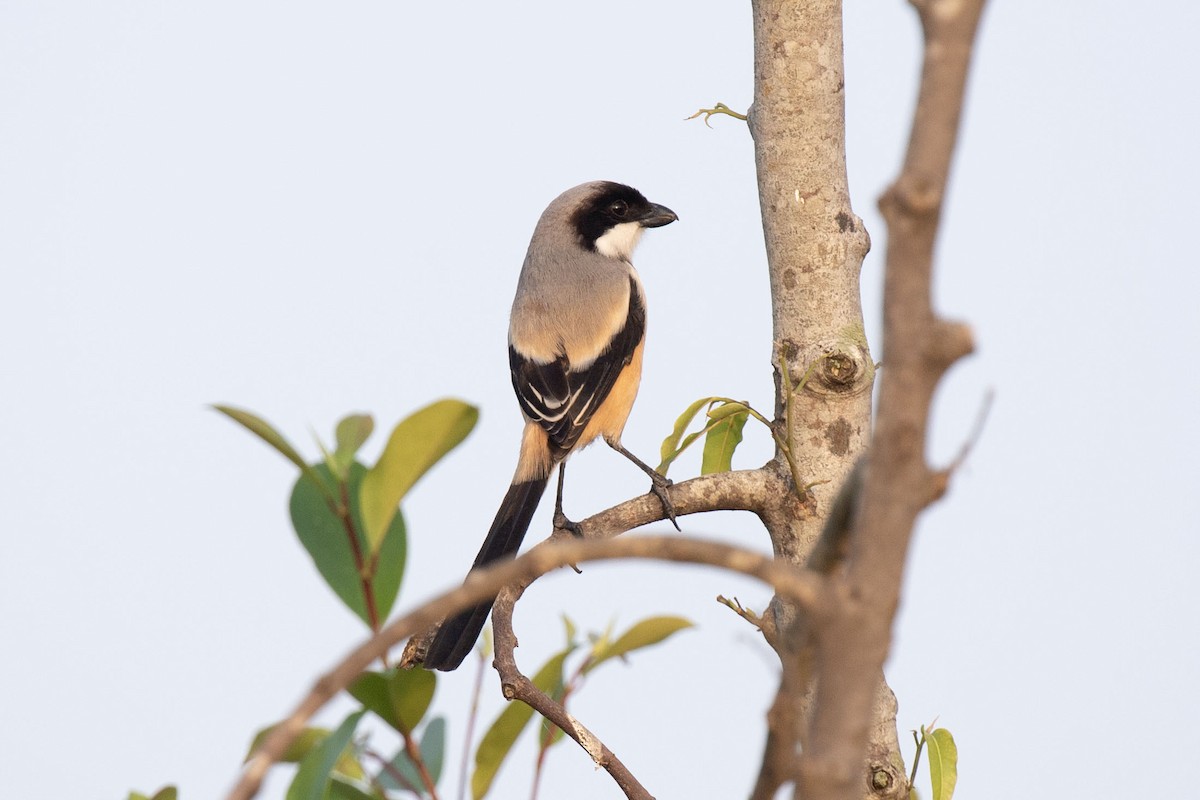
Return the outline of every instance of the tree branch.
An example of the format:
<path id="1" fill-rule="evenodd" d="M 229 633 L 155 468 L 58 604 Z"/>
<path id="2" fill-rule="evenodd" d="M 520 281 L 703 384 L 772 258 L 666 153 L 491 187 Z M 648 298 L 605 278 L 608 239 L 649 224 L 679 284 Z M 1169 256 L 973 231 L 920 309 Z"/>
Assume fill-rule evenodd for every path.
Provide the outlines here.
<path id="1" fill-rule="evenodd" d="M 532 580 L 511 583 L 498 596 L 492 612 L 493 634 L 496 654 L 494 664 L 500 677 L 505 698 L 524 701 L 581 746 L 597 766 L 604 768 L 629 799 L 648 800 L 652 797 L 618 757 L 559 702 L 537 688 L 516 664 L 515 649 L 518 644 L 512 621 L 515 606 Z M 773 493 L 789 494 L 785 480 L 770 465 L 758 470 L 721 473 L 700 477 L 669 487 L 677 516 L 712 510 L 744 510 L 758 512 Z M 570 540 L 576 536 L 590 540 L 609 540 L 639 526 L 665 518 L 661 502 L 651 494 L 625 502 L 582 521 L 574 535 L 557 531 L 539 547 Z"/>
<path id="2" fill-rule="evenodd" d="M 935 495 L 934 472 L 926 465 L 924 452 L 929 408 L 934 389 L 949 365 L 972 349 L 970 332 L 965 326 L 937 319 L 932 307 L 932 269 L 934 244 L 960 119 L 968 67 L 983 0 L 921 0 L 915 3 L 925 32 L 925 52 L 921 86 L 906 158 L 900 176 L 879 202 L 889 229 L 884 298 L 885 353 L 876 423 L 847 570 L 843 578 L 834 578 L 830 588 L 837 600 L 820 626 L 816 665 L 817 694 L 809 744 L 800 761 L 797 796 L 849 800 L 861 796 L 860 764 L 870 731 L 871 706 L 877 702 L 877 677 L 888 652 L 904 565 L 916 517 Z"/>
<path id="3" fill-rule="evenodd" d="M 778 500 L 777 494 L 787 494 L 790 486 L 773 462 L 761 468 L 706 475 L 671 485 L 668 490 L 678 517 L 717 510 L 739 510 L 752 512 L 761 517 L 771 513 Z M 643 525 L 666 519 L 661 502 L 650 492 L 614 506 L 579 522 L 578 537 L 589 540 L 611 538 Z M 573 537 L 560 531 L 549 539 L 555 541 Z M 799 507 L 800 503 L 793 496 L 794 506 Z"/>
<path id="4" fill-rule="evenodd" d="M 247 763 L 239 780 L 227 796 L 231 800 L 247 800 L 255 796 L 270 765 L 275 764 L 314 714 L 347 686 L 373 662 L 401 640 L 430 626 L 437 620 L 464 609 L 496 594 L 501 588 L 516 581 L 527 584 L 546 572 L 569 564 L 621 558 L 640 558 L 713 565 L 757 577 L 805 608 L 817 608 L 823 603 L 822 578 L 755 552 L 717 542 L 675 537 L 650 536 L 633 538 L 592 541 L 567 540 L 544 543 L 517 559 L 472 572 L 462 586 L 440 595 L 387 625 L 318 680 L 289 717 L 277 725 Z"/>
<path id="5" fill-rule="evenodd" d="M 502 691 L 506 699 L 522 701 L 580 745 L 597 766 L 606 770 L 626 796 L 632 800 L 653 800 L 653 797 L 624 764 L 601 740 L 566 710 L 564 706 L 536 687 L 530 679 L 522 673 L 516 663 L 514 650 L 516 639 L 512 626 L 512 611 L 516 598 L 511 587 L 502 591 L 493 610 L 493 633 L 497 644 L 494 665 L 501 678 Z"/>

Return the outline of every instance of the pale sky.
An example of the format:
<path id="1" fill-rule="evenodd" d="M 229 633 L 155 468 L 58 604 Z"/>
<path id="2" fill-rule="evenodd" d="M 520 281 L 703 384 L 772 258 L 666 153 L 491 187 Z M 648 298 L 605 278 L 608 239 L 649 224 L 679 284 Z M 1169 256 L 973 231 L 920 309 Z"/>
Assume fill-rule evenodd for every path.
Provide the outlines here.
<path id="1" fill-rule="evenodd" d="M 396 420 L 442 395 L 480 405 L 478 429 L 406 502 L 411 558 L 397 609 L 406 609 L 462 579 L 512 473 L 520 421 L 506 371 L 505 318 L 527 240 L 544 205 L 563 189 L 595 177 L 627 182 L 679 213 L 680 223 L 648 233 L 636 259 L 650 298 L 646 373 L 624 444 L 651 461 L 678 412 L 702 395 L 733 395 L 771 409 L 769 302 L 750 139 L 737 120 L 682 121 L 717 100 L 743 111 L 752 99 L 749 3 L 613 0 L 601 6 L 533 0 L 519 4 L 7 2 L 0 6 L 0 370 L 3 376 L 0 613 L 0 768 L 6 796 L 114 798 L 176 782 L 185 800 L 217 797 L 230 786 L 254 730 L 286 713 L 316 677 L 363 637 L 362 625 L 324 587 L 285 518 L 293 467 L 205 406 L 224 401 L 263 413 L 315 460 L 310 429 L 327 438 L 341 414 L 370 410 L 381 429 L 364 450 L 372 461 Z M 1180 796 L 1196 756 L 1200 539 L 1195 508 L 1200 280 L 1190 234 L 1198 216 L 1197 4 L 994 0 L 986 14 L 938 253 L 937 307 L 973 325 L 979 352 L 953 370 L 938 395 L 930 457 L 942 464 L 959 449 L 989 388 L 997 395 L 985 432 L 947 497 L 921 520 L 887 674 L 900 699 L 901 734 L 936 718 L 957 736 L 962 798 Z M 571 708 L 661 798 L 745 797 L 755 777 L 778 662 L 751 628 L 712 600 L 723 593 L 761 610 L 767 589 L 713 570 L 644 564 L 553 575 L 528 593 L 517 614 L 521 662 L 533 670 L 559 645 L 562 611 L 587 630 L 667 612 L 695 619 L 698 629 L 597 673 Z M 917 75 L 918 26 L 903 1 L 848 3 L 846 24 L 849 167 L 854 205 L 876 243 L 863 272 L 868 335 L 879 355 L 879 289 L 885 233 L 874 202 L 899 167 Z M 644 475 L 604 448 L 573 459 L 565 509 L 578 519 L 646 489 Z M 552 753 L 540 797 L 616 798 L 619 790 L 569 742 Z M 471 668 L 440 679 L 435 708 L 449 716 L 451 752 L 443 796 L 454 796 Z M 728 513 L 685 520 L 684 530 L 766 550 L 768 539 L 752 518 Z M 502 774 L 494 797 L 528 797 L 533 751 L 527 741 Z M 751 427 L 735 466 L 756 467 L 771 453 L 766 434 Z M 483 725 L 504 706 L 490 672 Z M 281 798 L 291 773 L 277 768 L 263 797 Z M 548 500 L 529 534 L 535 542 L 548 530 Z M 696 457 L 679 461 L 672 477 L 695 474 Z M 348 703 L 320 718 L 335 725 Z"/>

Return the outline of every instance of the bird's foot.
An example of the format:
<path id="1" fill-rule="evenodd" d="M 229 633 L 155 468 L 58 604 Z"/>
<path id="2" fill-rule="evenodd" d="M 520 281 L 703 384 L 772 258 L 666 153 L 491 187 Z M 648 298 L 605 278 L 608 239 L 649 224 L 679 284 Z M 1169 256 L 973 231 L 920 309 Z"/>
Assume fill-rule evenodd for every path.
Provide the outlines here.
<path id="1" fill-rule="evenodd" d="M 556 508 L 552 518 L 552 524 L 555 530 L 565 530 L 577 538 L 583 538 L 582 529 L 579 523 L 574 522 L 567 518 L 560 508 Z M 573 563 L 568 565 L 578 574 L 582 574 L 582 570 L 575 564 Z"/>
<path id="2" fill-rule="evenodd" d="M 580 524 L 570 520 L 564 514 L 561 509 L 556 509 L 553 515 L 552 520 L 553 527 L 557 530 L 563 530 L 567 531 L 577 538 L 582 538 L 582 530 Z"/>
<path id="3" fill-rule="evenodd" d="M 657 496 L 662 505 L 665 515 L 675 527 L 677 531 L 682 531 L 676 519 L 676 511 L 667 489 L 673 485 L 673 481 L 656 472 L 652 476 L 652 485 L 651 492 Z"/>

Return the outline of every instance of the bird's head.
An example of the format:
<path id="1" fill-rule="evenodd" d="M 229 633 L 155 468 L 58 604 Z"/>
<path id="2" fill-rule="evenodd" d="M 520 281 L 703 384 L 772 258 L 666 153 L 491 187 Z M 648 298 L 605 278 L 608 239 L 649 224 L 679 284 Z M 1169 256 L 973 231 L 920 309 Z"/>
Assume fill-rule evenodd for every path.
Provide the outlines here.
<path id="1" fill-rule="evenodd" d="M 677 220 L 678 216 L 669 208 L 649 201 L 638 191 L 626 185 L 607 181 L 598 181 L 576 188 L 581 190 L 569 220 L 577 235 L 581 246 L 610 258 L 629 261 L 644 229 L 663 226 Z"/>

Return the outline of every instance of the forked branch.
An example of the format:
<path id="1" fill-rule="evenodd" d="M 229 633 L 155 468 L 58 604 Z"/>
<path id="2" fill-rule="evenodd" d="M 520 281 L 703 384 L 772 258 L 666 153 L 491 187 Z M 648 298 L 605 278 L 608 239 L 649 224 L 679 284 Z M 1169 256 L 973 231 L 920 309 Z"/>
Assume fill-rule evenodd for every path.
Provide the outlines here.
<path id="1" fill-rule="evenodd" d="M 515 582 L 530 582 L 546 572 L 569 564 L 620 558 L 645 558 L 677 562 L 710 564 L 760 578 L 805 608 L 819 603 L 821 595 L 821 578 L 752 551 L 719 543 L 676 537 L 651 536 L 599 541 L 558 541 L 538 546 L 521 557 L 472 573 L 462 586 L 437 597 L 391 623 L 343 659 L 329 672 L 320 678 L 289 717 L 277 725 L 245 767 L 238 782 L 228 795 L 229 800 L 247 800 L 256 794 L 267 771 L 277 761 L 315 713 L 354 680 L 362 671 L 397 643 L 441 619 L 496 594 L 503 587 Z"/>
<path id="2" fill-rule="evenodd" d="M 493 608 L 493 629 L 496 655 L 494 664 L 500 676 L 505 696 L 528 704 L 582 747 L 596 765 L 606 770 L 630 800 L 649 800 L 653 797 L 611 750 L 556 700 L 536 687 L 517 665 L 515 655 L 517 640 L 512 621 L 515 605 L 531 583 L 531 579 L 514 582 L 501 592 Z M 679 516 L 706 510 L 746 510 L 762 514 L 766 498 L 775 498 L 782 494 L 789 496 L 786 481 L 770 465 L 758 470 L 723 473 L 702 477 L 671 487 L 672 500 Z M 663 518 L 662 504 L 651 496 L 643 496 L 618 505 L 578 523 L 577 535 L 590 540 L 607 540 L 640 526 Z M 738 563 L 728 562 L 722 565 L 738 571 L 761 568 L 761 564 L 775 563 L 763 556 L 757 556 L 751 561 L 763 560 L 757 566 L 739 558 Z M 538 547 L 553 546 L 554 542 L 571 541 L 572 535 L 559 532 Z M 699 540 L 673 538 L 662 540 L 688 549 Z M 646 551 L 647 557 L 673 559 L 669 551 L 657 552 L 651 549 Z M 816 603 L 815 594 L 799 602 L 809 608 Z M 640 538 L 631 541 L 642 542 L 648 539 Z"/>

